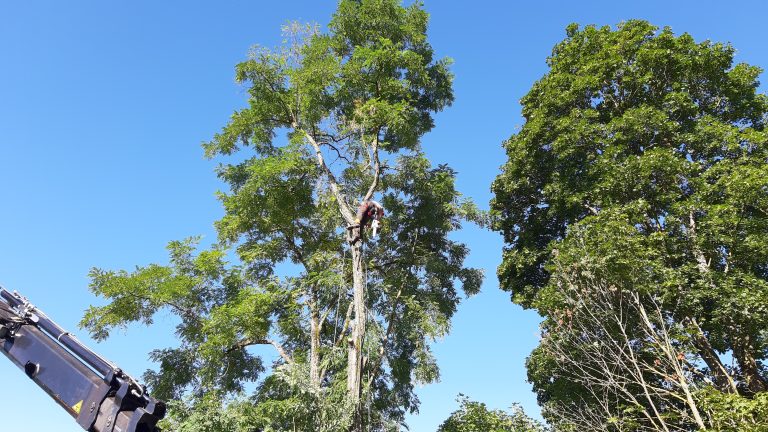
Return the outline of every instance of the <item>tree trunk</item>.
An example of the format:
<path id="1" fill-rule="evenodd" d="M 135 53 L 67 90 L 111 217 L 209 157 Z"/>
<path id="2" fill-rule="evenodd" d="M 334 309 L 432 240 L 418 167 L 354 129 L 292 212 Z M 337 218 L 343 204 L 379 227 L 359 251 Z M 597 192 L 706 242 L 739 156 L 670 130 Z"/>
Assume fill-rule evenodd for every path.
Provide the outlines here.
<path id="1" fill-rule="evenodd" d="M 693 331 L 690 335 L 692 339 L 693 343 L 701 357 L 707 365 L 713 377 L 713 380 L 720 391 L 734 394 L 738 394 L 738 390 L 735 382 L 733 378 L 728 372 L 717 354 L 712 347 L 703 331 L 694 317 L 686 320 L 693 327 Z"/>
<path id="2" fill-rule="evenodd" d="M 748 334 L 740 337 L 735 337 L 733 341 L 733 353 L 738 363 L 740 371 L 746 385 L 748 391 L 752 394 L 768 390 L 768 386 L 761 374 L 755 358 L 753 354 L 754 347 Z"/>
<path id="3" fill-rule="evenodd" d="M 314 390 L 319 390 L 321 386 L 320 367 L 320 315 L 317 309 L 317 303 L 313 300 L 310 306 L 310 378 L 312 386 Z"/>
<path id="4" fill-rule="evenodd" d="M 363 413 L 361 396 L 362 390 L 361 386 L 363 369 L 363 346 L 366 327 L 365 280 L 363 265 L 363 255 L 361 233 L 361 228 L 355 228 L 352 233 L 353 238 L 360 238 L 357 242 L 351 245 L 353 281 L 353 291 L 354 319 L 348 343 L 348 363 L 347 372 L 348 376 L 347 385 L 347 391 L 350 398 L 353 411 L 353 423 L 350 431 L 363 432 Z"/>

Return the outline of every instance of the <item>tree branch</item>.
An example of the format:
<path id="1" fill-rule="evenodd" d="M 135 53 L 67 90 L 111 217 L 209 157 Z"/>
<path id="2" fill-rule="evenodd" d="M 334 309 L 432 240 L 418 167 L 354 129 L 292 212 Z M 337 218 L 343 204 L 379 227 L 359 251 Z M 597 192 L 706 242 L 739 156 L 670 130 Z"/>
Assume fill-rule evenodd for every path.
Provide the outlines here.
<path id="1" fill-rule="evenodd" d="M 378 186 L 381 169 L 381 165 L 379 157 L 378 146 L 379 146 L 378 131 L 377 136 L 373 143 L 372 149 L 374 165 L 373 170 L 374 170 L 373 174 L 374 178 L 363 200 L 363 201 L 367 201 L 371 199 L 375 191 Z"/>
<path id="2" fill-rule="evenodd" d="M 228 353 L 239 349 L 243 349 L 249 346 L 258 345 L 272 345 L 276 350 L 280 356 L 286 363 L 291 364 L 295 363 L 291 357 L 279 343 L 271 339 L 253 339 L 247 338 L 239 341 L 234 345 L 226 350 L 225 352 Z"/>
<path id="3" fill-rule="evenodd" d="M 341 213 L 348 225 L 352 225 L 354 222 L 354 215 L 346 201 L 339 187 L 337 179 L 326 163 L 320 146 L 313 136 L 303 129 L 300 129 L 314 150 L 317 159 L 317 163 L 321 170 L 324 172 L 328 179 L 331 190 L 337 201 Z M 294 127 L 298 129 L 298 124 L 294 123 Z"/>
<path id="4" fill-rule="evenodd" d="M 335 341 L 334 346 L 339 346 L 345 337 L 345 333 L 351 320 L 351 317 L 353 309 L 354 303 L 350 301 L 346 314 L 338 339 Z"/>
<path id="5" fill-rule="evenodd" d="M 334 150 L 337 155 L 337 160 L 341 159 L 348 163 L 348 164 L 352 165 L 353 163 L 347 156 L 343 155 L 339 149 L 333 144 L 329 142 L 324 142 L 321 144 L 323 144 Z"/>

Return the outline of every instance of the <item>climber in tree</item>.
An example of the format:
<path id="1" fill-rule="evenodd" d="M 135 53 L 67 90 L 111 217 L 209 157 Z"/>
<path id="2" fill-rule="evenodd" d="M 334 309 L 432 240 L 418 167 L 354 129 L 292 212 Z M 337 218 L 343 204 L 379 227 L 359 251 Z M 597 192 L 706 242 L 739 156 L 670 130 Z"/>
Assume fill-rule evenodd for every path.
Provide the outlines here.
<path id="1" fill-rule="evenodd" d="M 353 244 L 361 238 L 364 230 L 367 225 L 371 224 L 373 231 L 373 237 L 376 237 L 380 222 L 384 215 L 384 207 L 376 201 L 372 200 L 368 200 L 362 202 L 358 208 L 356 216 L 355 224 L 348 227 L 349 230 L 353 230 L 356 228 L 360 228 L 359 234 L 349 241 Z"/>

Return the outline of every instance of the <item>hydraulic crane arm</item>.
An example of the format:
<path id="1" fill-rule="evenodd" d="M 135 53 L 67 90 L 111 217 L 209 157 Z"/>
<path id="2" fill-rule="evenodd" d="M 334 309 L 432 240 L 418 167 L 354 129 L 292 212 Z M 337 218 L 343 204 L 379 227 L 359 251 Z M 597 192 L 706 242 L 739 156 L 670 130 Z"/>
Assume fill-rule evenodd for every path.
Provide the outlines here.
<path id="1" fill-rule="evenodd" d="M 12 293 L 0 287 L 0 350 L 75 419 L 84 430 L 91 432 L 159 432 L 156 424 L 165 414 L 165 404 L 147 395 L 145 388 L 114 365 L 93 352 L 64 330 L 17 292 Z"/>

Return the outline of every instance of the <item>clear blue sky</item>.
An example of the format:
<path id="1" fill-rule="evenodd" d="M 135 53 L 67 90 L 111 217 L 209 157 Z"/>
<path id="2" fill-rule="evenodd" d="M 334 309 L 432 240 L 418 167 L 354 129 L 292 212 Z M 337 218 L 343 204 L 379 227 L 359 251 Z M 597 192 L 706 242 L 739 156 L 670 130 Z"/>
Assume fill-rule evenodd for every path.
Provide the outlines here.
<path id="1" fill-rule="evenodd" d="M 23 292 L 58 322 L 73 332 L 85 308 L 97 301 L 87 290 L 89 267 L 124 268 L 165 260 L 165 243 L 199 233 L 214 240 L 213 223 L 222 213 L 213 193 L 222 186 L 212 173 L 216 163 L 204 160 L 199 144 L 210 138 L 245 101 L 242 89 L 233 83 L 233 69 L 254 43 L 272 47 L 280 41 L 280 25 L 290 19 L 327 23 L 336 2 L 311 0 L 274 2 L 260 1 L 50 1 L 3 2 L 0 6 L 0 285 Z M 489 186 L 505 158 L 500 144 L 521 124 L 519 99 L 546 70 L 545 59 L 569 22 L 615 24 L 626 19 L 643 18 L 702 40 L 730 41 L 738 50 L 737 60 L 768 67 L 767 2 L 673 1 L 584 1 L 540 2 L 425 0 L 431 16 L 430 39 L 438 54 L 454 58 L 456 104 L 437 117 L 437 127 L 423 141 L 434 163 L 447 163 L 459 171 L 458 187 L 485 208 L 490 197 Z M 442 382 L 417 390 L 422 402 L 420 415 L 408 417 L 413 432 L 432 431 L 456 408 L 455 397 L 460 391 L 497 409 L 519 401 L 528 412 L 538 415 L 535 399 L 525 379 L 524 359 L 537 342 L 538 316 L 511 304 L 507 294 L 499 290 L 495 275 L 503 245 L 496 234 L 469 229 L 457 235 L 472 247 L 471 264 L 486 269 L 487 278 L 481 294 L 465 302 L 456 316 L 451 335 L 434 346 L 442 371 Z M 1 431 L 78 431 L 73 421 L 0 355 L 3 398 L 0 419 Z M 97 345 L 81 331 L 75 332 L 92 347 L 137 376 L 150 366 L 146 354 L 152 349 L 173 344 L 170 317 L 160 315 L 152 328 L 133 328 Z"/>

